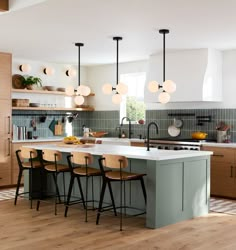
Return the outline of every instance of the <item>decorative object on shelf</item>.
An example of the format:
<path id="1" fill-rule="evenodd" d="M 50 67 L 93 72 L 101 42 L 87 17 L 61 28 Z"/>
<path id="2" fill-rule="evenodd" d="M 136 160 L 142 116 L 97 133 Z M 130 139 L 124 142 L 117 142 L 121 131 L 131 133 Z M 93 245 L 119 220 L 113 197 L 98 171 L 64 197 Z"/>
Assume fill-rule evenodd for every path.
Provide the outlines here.
<path id="1" fill-rule="evenodd" d="M 22 64 L 19 66 L 19 70 L 25 73 L 27 73 L 31 71 L 31 66 L 28 64 Z"/>
<path id="2" fill-rule="evenodd" d="M 31 100 L 27 99 L 12 99 L 12 107 L 29 107 L 29 101 Z"/>
<path id="3" fill-rule="evenodd" d="M 42 87 L 42 81 L 39 77 L 29 76 L 23 76 L 22 84 L 25 88 L 30 89 L 32 89 L 32 86 L 35 85 L 39 87 Z"/>
<path id="4" fill-rule="evenodd" d="M 56 87 L 52 86 L 44 86 L 43 89 L 46 90 L 51 91 L 55 91 L 58 89 Z"/>
<path id="5" fill-rule="evenodd" d="M 66 93 L 68 96 L 72 96 L 75 95 L 74 102 L 78 105 L 80 105 L 84 103 L 84 96 L 88 96 L 91 92 L 90 88 L 89 87 L 85 85 L 81 85 L 80 82 L 80 47 L 84 46 L 84 44 L 82 43 L 75 43 L 75 47 L 76 45 L 78 48 L 78 87 L 75 91 L 73 86 L 68 86 L 66 89 Z"/>
<path id="6" fill-rule="evenodd" d="M 89 132 L 89 136 L 90 135 L 93 137 L 98 138 L 102 137 L 107 134 L 109 133 L 107 132 L 102 131 L 98 131 L 96 132 Z"/>
<path id="7" fill-rule="evenodd" d="M 12 84 L 13 88 L 20 89 L 24 89 L 25 87 L 22 83 L 24 79 L 24 78 L 23 76 L 18 74 L 14 74 L 12 77 Z"/>
<path id="8" fill-rule="evenodd" d="M 70 68 L 70 69 L 66 71 L 66 75 L 70 77 L 75 77 L 76 75 L 76 70 L 72 68 Z"/>
<path id="9" fill-rule="evenodd" d="M 162 85 L 155 81 L 153 81 L 149 82 L 148 86 L 148 90 L 151 92 L 155 93 L 156 92 L 160 89 L 162 89 L 162 92 L 160 93 L 158 98 L 160 102 L 164 104 L 169 102 L 170 98 L 170 94 L 168 93 L 172 93 L 176 91 L 176 85 L 173 81 L 169 80 L 165 80 L 165 35 L 169 33 L 169 30 L 167 29 L 162 29 L 158 31 L 160 32 L 158 33 L 163 34 L 163 83 Z"/>
<path id="10" fill-rule="evenodd" d="M 112 97 L 112 102 L 115 104 L 120 104 L 122 100 L 122 95 L 124 95 L 128 92 L 128 88 L 126 84 L 122 83 L 119 83 L 119 74 L 118 70 L 119 56 L 119 41 L 122 40 L 122 37 L 113 37 L 113 41 L 114 39 L 117 43 L 117 52 L 116 69 L 116 87 L 114 87 L 110 84 L 108 83 L 103 85 L 103 86 L 102 90 L 104 94 L 111 94 L 114 89 L 116 92 Z"/>
<path id="11" fill-rule="evenodd" d="M 65 92 L 65 88 L 62 88 L 60 87 L 56 89 L 57 91 L 61 92 Z"/>
<path id="12" fill-rule="evenodd" d="M 51 67 L 46 67 L 46 69 L 45 67 L 43 71 L 44 73 L 45 74 L 49 76 L 53 75 L 55 72 L 55 70 Z"/>

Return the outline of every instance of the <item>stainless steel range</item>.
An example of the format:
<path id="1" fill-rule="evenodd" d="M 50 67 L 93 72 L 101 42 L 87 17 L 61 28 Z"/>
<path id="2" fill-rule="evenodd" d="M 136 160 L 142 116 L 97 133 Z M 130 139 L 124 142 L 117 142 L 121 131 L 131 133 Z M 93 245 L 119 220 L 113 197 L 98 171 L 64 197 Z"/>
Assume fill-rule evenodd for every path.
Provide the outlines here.
<path id="1" fill-rule="evenodd" d="M 173 138 L 160 138 L 156 139 L 150 139 L 150 147 L 156 147 L 157 149 L 168 150 L 200 150 L 201 142 L 201 140 L 187 139 L 183 139 L 177 138 L 179 139 Z"/>

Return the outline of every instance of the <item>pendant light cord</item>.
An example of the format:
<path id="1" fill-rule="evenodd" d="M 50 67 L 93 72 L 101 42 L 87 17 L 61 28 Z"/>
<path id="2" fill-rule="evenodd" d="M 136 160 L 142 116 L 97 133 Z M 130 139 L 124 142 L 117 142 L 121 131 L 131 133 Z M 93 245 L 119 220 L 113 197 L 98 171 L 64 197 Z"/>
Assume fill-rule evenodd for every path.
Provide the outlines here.
<path id="1" fill-rule="evenodd" d="M 165 33 L 163 33 L 163 83 L 165 80 Z"/>
<path id="2" fill-rule="evenodd" d="M 78 86 L 80 86 L 80 47 L 85 45 L 82 43 L 75 43 L 75 46 L 79 47 L 78 48 Z"/>
<path id="3" fill-rule="evenodd" d="M 122 40 L 122 37 L 113 37 L 113 41 L 114 39 L 117 43 L 117 48 L 116 53 L 117 51 L 116 60 L 116 85 L 118 85 L 119 81 L 119 70 L 118 66 L 119 62 L 119 40 Z M 114 91 L 116 88 L 113 88 Z"/>

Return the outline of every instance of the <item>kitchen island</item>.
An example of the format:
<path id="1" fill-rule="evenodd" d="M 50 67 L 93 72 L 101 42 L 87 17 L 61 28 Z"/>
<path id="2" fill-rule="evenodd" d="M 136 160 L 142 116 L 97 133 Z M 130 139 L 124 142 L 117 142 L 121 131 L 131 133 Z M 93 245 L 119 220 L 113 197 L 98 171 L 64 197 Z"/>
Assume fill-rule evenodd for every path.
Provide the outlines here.
<path id="1" fill-rule="evenodd" d="M 210 194 L 210 156 L 213 152 L 203 151 L 196 151 L 184 150 L 180 151 L 164 150 L 159 150 L 152 148 L 148 152 L 146 148 L 138 147 L 96 144 L 84 145 L 68 145 L 54 143 L 56 144 L 46 144 L 36 145 L 32 144 L 28 147 L 33 147 L 38 150 L 47 149 L 52 149 L 62 151 L 64 156 L 73 151 L 78 151 L 89 152 L 95 157 L 94 165 L 99 168 L 97 160 L 102 154 L 117 154 L 126 156 L 129 160 L 129 167 L 128 171 L 138 172 L 147 174 L 145 179 L 147 192 L 146 221 L 147 228 L 157 228 L 184 220 L 208 214 L 209 210 Z M 137 207 L 141 209 L 145 207 L 141 191 L 139 192 L 138 185 L 132 183 L 132 185 L 127 185 L 127 190 L 130 194 L 127 198 L 132 206 Z M 95 194 L 99 200 L 99 191 Z M 25 187 L 27 190 L 27 181 L 25 181 Z M 115 199 L 120 196 L 115 193 Z M 69 181 L 69 174 L 67 180 Z M 120 190 L 117 188 L 117 192 Z"/>

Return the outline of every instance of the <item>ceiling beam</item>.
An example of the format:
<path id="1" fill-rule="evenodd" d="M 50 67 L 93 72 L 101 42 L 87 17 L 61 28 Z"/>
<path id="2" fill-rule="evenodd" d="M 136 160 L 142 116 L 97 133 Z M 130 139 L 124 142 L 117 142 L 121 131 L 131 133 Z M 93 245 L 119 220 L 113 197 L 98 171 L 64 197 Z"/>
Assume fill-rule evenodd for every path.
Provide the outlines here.
<path id="1" fill-rule="evenodd" d="M 1 0 L 0 3 L 0 12 L 8 11 L 9 9 L 9 0 Z"/>

